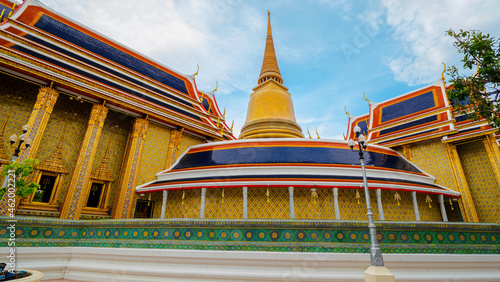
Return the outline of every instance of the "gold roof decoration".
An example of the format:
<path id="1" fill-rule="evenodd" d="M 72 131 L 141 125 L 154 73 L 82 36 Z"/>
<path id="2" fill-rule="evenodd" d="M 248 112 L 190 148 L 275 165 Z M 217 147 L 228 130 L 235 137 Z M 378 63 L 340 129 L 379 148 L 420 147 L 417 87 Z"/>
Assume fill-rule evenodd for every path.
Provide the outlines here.
<path id="1" fill-rule="evenodd" d="M 103 158 L 101 162 L 98 167 L 94 170 L 92 172 L 90 176 L 91 179 L 114 182 L 114 177 L 113 177 L 109 168 L 109 158 L 108 160 L 110 143 L 108 140 L 108 144 Z"/>
<path id="2" fill-rule="evenodd" d="M 4 139 L 3 141 L 4 132 L 6 125 L 10 116 L 10 113 L 6 118 L 1 128 L 0 129 L 0 165 L 6 164 L 10 163 L 10 159 L 11 159 L 7 154 L 4 147 Z"/>
<path id="3" fill-rule="evenodd" d="M 273 78 L 277 78 L 276 81 L 282 84 L 283 80 L 278 65 L 274 47 L 272 34 L 270 17 L 270 13 L 268 10 L 268 22 L 267 35 L 264 55 L 263 62 L 258 82 L 260 84 L 266 81 L 266 78 L 270 77 Z"/>
<path id="4" fill-rule="evenodd" d="M 61 136 L 60 140 L 52 154 L 47 158 L 43 160 L 44 161 L 34 167 L 36 168 L 34 169 L 40 170 L 57 173 L 63 174 L 67 174 L 70 172 L 69 171 L 66 167 L 65 161 L 64 160 L 62 156 L 62 148 L 64 140 L 64 132 Z"/>

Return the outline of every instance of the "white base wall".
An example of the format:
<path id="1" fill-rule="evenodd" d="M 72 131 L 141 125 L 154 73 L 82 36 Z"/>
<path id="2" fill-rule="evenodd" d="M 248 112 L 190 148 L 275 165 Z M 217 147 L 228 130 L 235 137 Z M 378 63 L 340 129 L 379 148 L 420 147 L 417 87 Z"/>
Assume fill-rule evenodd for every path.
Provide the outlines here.
<path id="1" fill-rule="evenodd" d="M 318 253 L 241 252 L 151 249 L 61 247 L 25 247 L 16 249 L 16 268 L 21 269 L 32 269 L 40 271 L 44 274 L 43 280 L 57 279 L 61 278 L 82 281 L 189 281 L 364 281 L 364 272 L 369 266 L 369 254 Z M 396 281 L 500 281 L 500 255 L 447 255 L 425 254 L 384 254 L 385 265 L 395 276 Z M 8 254 L 9 248 L 0 248 L 3 254 Z"/>

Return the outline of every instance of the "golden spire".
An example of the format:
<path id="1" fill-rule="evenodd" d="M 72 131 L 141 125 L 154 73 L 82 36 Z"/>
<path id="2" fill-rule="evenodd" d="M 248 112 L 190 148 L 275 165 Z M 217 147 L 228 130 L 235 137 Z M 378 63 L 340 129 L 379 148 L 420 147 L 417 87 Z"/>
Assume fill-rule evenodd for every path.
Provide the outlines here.
<path id="1" fill-rule="evenodd" d="M 263 62 L 258 82 L 259 85 L 267 80 L 267 79 L 272 78 L 278 82 L 282 84 L 283 82 L 278 65 L 274 47 L 271 26 L 270 16 L 270 12 L 268 10 L 268 23 L 266 43 L 264 55 Z"/>
<path id="2" fill-rule="evenodd" d="M 248 106 L 246 122 L 241 130 L 240 139 L 267 138 L 304 138 L 301 127 L 296 122 L 292 100 L 287 88 L 283 85 L 277 62 L 272 39 L 270 20 L 270 14 L 268 11 L 268 27 L 265 52 L 262 68 L 258 83 L 250 97 Z"/>

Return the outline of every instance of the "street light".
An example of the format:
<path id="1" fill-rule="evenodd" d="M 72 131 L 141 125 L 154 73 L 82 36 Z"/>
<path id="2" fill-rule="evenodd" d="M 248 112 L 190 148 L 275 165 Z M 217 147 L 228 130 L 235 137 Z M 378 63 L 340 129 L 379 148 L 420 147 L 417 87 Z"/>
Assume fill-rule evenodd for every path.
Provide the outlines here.
<path id="1" fill-rule="evenodd" d="M 23 150 L 28 149 L 26 148 L 30 147 L 32 141 L 26 134 L 29 129 L 29 125 L 27 124 L 22 127 L 23 134 L 19 136 L 19 139 L 16 134 L 14 134 L 9 138 L 11 146 L 12 147 L 14 148 L 14 153 L 12 157 L 12 161 L 16 161 L 19 156 L 19 153 Z M 22 146 L 23 142 L 25 144 L 23 149 Z M 16 147 L 15 143 L 18 142 L 17 146 Z"/>
<path id="2" fill-rule="evenodd" d="M 371 266 L 383 267 L 384 263 L 380 247 L 378 243 L 376 231 L 376 227 L 373 218 L 373 213 L 371 207 L 368 187 L 364 161 L 363 150 L 366 150 L 367 144 L 366 137 L 361 133 L 361 129 L 357 124 L 353 129 L 358 140 L 359 156 L 360 163 L 361 163 L 364 186 L 365 196 L 367 208 L 367 214 L 369 222 L 369 229 L 371 241 L 370 251 L 371 261 Z M 353 139 L 348 140 L 348 144 L 352 151 L 356 143 Z"/>

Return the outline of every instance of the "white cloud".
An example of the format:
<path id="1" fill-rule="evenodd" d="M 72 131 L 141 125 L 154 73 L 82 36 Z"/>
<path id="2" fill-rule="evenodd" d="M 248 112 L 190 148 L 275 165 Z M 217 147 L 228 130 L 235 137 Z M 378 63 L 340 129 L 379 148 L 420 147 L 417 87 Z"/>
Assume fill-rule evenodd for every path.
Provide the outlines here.
<path id="1" fill-rule="evenodd" d="M 393 38 L 402 45 L 400 52 L 388 58 L 386 62 L 393 72 L 396 80 L 405 82 L 410 85 L 429 83 L 437 79 L 442 68 L 441 62 L 455 65 L 460 64 L 460 56 L 452 44 L 452 38 L 445 36 L 445 32 L 451 28 L 456 30 L 461 29 L 478 29 L 487 32 L 497 32 L 497 30 L 488 30 L 489 27 L 500 22 L 498 15 L 498 2 L 494 1 L 468 0 L 454 1 L 450 0 L 444 1 L 404 1 L 382 0 L 381 5 L 385 13 L 387 24 L 393 28 Z"/>

